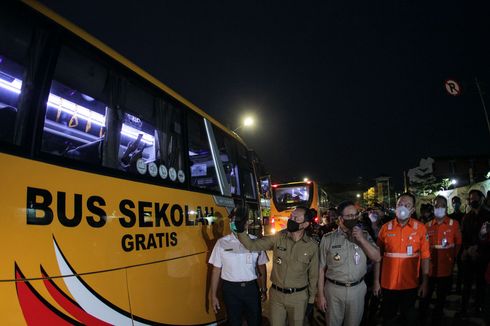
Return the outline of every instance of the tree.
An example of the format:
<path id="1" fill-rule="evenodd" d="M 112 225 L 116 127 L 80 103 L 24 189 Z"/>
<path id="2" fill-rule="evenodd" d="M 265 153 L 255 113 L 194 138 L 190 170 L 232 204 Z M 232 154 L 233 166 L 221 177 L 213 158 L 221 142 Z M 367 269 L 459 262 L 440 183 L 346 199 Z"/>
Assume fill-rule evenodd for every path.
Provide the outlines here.
<path id="1" fill-rule="evenodd" d="M 367 190 L 367 191 L 363 193 L 363 198 L 365 202 L 368 206 L 372 206 L 376 203 L 377 199 L 377 197 L 376 192 L 374 187 L 372 187 Z"/>

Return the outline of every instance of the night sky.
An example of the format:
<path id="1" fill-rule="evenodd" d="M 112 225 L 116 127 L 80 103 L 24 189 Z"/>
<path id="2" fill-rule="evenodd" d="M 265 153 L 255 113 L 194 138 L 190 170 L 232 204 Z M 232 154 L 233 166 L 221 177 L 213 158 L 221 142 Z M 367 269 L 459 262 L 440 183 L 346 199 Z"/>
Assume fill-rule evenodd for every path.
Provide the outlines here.
<path id="1" fill-rule="evenodd" d="M 489 155 L 490 138 L 474 81 L 476 75 L 480 80 L 490 110 L 490 17 L 488 8 L 468 6 L 467 1 L 422 2 L 404 1 L 318 1 L 314 2 L 258 1 L 82 1 L 42 0 L 46 5 L 109 45 L 227 126 L 235 128 L 246 113 L 253 113 L 258 121 L 256 129 L 239 131 L 250 147 L 256 150 L 276 180 L 291 181 L 307 176 L 325 182 L 352 183 L 360 176 L 367 180 L 383 174 L 393 176 L 400 186 L 402 171 L 417 166 L 420 159 L 430 156 Z M 462 96 L 454 97 L 447 94 L 443 83 L 449 77 L 460 81 L 463 87 Z"/>

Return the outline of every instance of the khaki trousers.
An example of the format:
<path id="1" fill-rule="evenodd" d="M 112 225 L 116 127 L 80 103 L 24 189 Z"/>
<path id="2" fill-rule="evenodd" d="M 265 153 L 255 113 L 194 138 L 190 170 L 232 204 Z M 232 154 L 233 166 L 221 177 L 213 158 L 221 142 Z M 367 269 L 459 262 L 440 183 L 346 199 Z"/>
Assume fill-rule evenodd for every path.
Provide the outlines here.
<path id="1" fill-rule="evenodd" d="M 350 287 L 336 285 L 326 280 L 325 289 L 325 295 L 327 302 L 327 312 L 326 317 L 328 326 L 359 326 L 362 319 L 364 307 L 364 301 L 367 288 L 365 283 L 363 282 L 357 285 Z"/>
<path id="2" fill-rule="evenodd" d="M 283 293 L 271 288 L 270 293 L 270 308 L 271 326 L 282 326 L 286 325 L 291 326 L 302 326 L 305 316 L 308 299 L 308 289 L 290 294 Z"/>

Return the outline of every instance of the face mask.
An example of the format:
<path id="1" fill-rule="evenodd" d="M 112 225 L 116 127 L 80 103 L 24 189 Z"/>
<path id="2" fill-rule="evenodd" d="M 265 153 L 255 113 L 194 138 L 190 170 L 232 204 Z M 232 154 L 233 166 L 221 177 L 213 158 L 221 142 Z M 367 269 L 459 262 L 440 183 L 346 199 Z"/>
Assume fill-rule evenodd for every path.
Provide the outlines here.
<path id="1" fill-rule="evenodd" d="M 345 227 L 349 229 L 353 229 L 358 223 L 358 219 L 353 219 L 349 220 L 343 220 L 343 223 Z"/>
<path id="2" fill-rule="evenodd" d="M 396 208 L 396 214 L 397 218 L 401 220 L 405 220 L 409 218 L 410 216 L 410 210 L 404 206 L 400 206 Z"/>
<path id="3" fill-rule="evenodd" d="M 476 200 L 474 200 L 470 202 L 470 206 L 474 209 L 478 209 L 480 206 L 480 201 Z"/>
<path id="4" fill-rule="evenodd" d="M 374 213 L 370 213 L 368 216 L 371 222 L 374 223 L 378 220 L 379 217 L 378 214 Z"/>
<path id="5" fill-rule="evenodd" d="M 434 215 L 438 218 L 443 218 L 446 214 L 446 209 L 444 208 L 435 208 L 434 211 Z"/>
<path id="6" fill-rule="evenodd" d="M 291 219 L 288 219 L 287 226 L 287 231 L 291 232 L 295 232 L 299 230 L 300 228 L 300 224 L 295 221 Z"/>
<path id="7" fill-rule="evenodd" d="M 230 222 L 230 228 L 233 233 L 237 233 L 237 229 L 234 221 L 232 222 Z"/>
<path id="8" fill-rule="evenodd" d="M 454 210 L 457 211 L 460 209 L 461 205 L 462 204 L 456 203 L 453 205 Z"/>

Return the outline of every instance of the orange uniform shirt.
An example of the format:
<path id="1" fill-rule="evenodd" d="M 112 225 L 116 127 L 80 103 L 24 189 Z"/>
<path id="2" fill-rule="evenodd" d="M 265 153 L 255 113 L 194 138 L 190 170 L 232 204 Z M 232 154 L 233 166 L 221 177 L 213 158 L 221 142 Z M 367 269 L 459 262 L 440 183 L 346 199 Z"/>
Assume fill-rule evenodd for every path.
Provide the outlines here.
<path id="1" fill-rule="evenodd" d="M 381 270 L 381 287 L 386 289 L 397 290 L 413 289 L 419 287 L 419 278 L 420 260 L 430 258 L 430 252 L 427 231 L 424 224 L 414 219 L 410 218 L 403 228 L 396 218 L 384 224 L 380 230 L 377 243 L 383 254 Z"/>
<path id="2" fill-rule="evenodd" d="M 462 245 L 462 238 L 458 222 L 446 216 L 440 225 L 435 219 L 426 224 L 429 237 L 431 256 L 429 276 L 434 277 L 446 277 L 452 275 L 456 254 L 456 247 Z"/>

